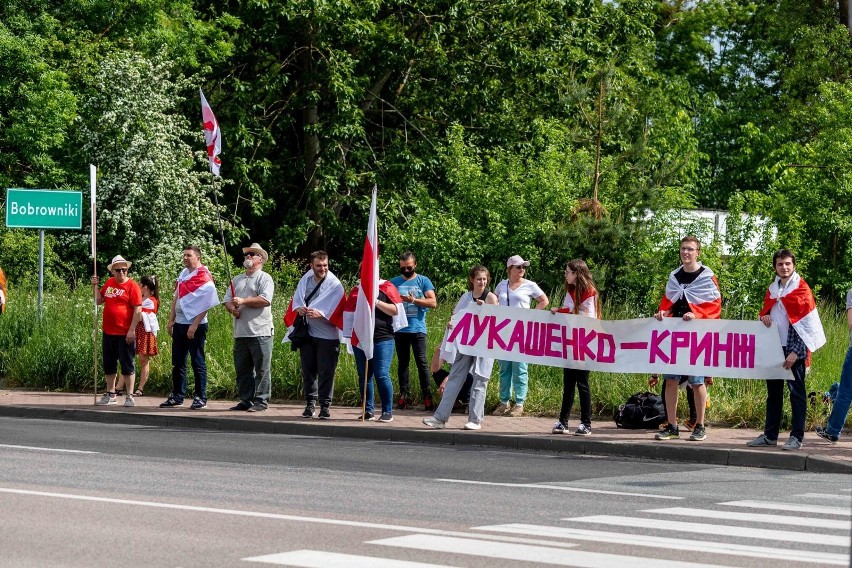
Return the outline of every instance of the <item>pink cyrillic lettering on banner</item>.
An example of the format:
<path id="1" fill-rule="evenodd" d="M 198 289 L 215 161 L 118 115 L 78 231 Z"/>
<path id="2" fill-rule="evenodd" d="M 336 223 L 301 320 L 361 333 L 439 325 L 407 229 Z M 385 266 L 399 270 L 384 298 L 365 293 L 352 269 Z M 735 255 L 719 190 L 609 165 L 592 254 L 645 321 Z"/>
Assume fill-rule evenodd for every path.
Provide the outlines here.
<path id="1" fill-rule="evenodd" d="M 543 326 L 538 321 L 527 321 L 526 336 L 523 346 L 524 348 L 523 353 L 527 355 L 536 356 L 541 356 L 544 354 L 543 345 L 540 336 Z"/>
<path id="2" fill-rule="evenodd" d="M 470 341 L 470 345 L 476 344 L 485 331 L 488 329 L 489 319 L 494 319 L 494 316 L 488 316 L 481 318 L 475 314 L 473 322 L 473 335 Z"/>
<path id="3" fill-rule="evenodd" d="M 682 331 L 676 331 L 671 334 L 672 340 L 671 338 L 670 351 L 671 353 L 670 362 L 676 365 L 678 350 L 689 346 L 690 332 Z"/>
<path id="4" fill-rule="evenodd" d="M 740 340 L 738 347 L 738 351 L 740 362 L 740 367 L 751 369 L 755 367 L 755 348 L 756 340 L 754 335 L 750 334 L 739 334 Z"/>
<path id="5" fill-rule="evenodd" d="M 695 365 L 699 358 L 703 356 L 703 366 L 709 366 L 713 342 L 713 333 L 706 333 L 702 334 L 700 339 L 698 339 L 698 332 L 692 332 L 690 346 L 690 365 Z"/>
<path id="6" fill-rule="evenodd" d="M 563 326 L 560 324 L 550 322 L 546 326 L 546 331 L 545 356 L 560 358 L 561 356 L 561 352 L 553 348 L 554 343 L 559 344 L 561 341 L 559 331 Z"/>
<path id="7" fill-rule="evenodd" d="M 455 341 L 459 334 L 462 334 L 462 344 L 467 345 L 467 340 L 469 336 L 469 330 L 472 317 L 472 313 L 466 312 L 453 328 L 447 340 L 448 343 L 452 343 Z"/>
<path id="8" fill-rule="evenodd" d="M 718 332 L 714 332 L 713 359 L 713 366 L 719 366 L 719 355 L 724 352 L 725 358 L 724 366 L 731 368 L 734 350 L 734 333 L 727 333 L 726 336 L 727 342 L 722 342 L 721 336 Z"/>
<path id="9" fill-rule="evenodd" d="M 669 330 L 664 330 L 661 332 L 656 329 L 652 331 L 650 352 L 649 361 L 651 363 L 656 363 L 658 358 L 664 363 L 669 363 L 669 356 L 660 348 L 660 344 L 667 339 L 670 334 Z"/>
<path id="10" fill-rule="evenodd" d="M 599 332 L 598 338 L 597 361 L 603 363 L 613 363 L 615 359 L 616 346 L 614 336 L 610 334 L 600 333 Z M 608 352 L 606 349 L 608 347 Z"/>
<path id="11" fill-rule="evenodd" d="M 577 360 L 582 361 L 586 359 L 587 357 L 592 360 L 596 360 L 596 355 L 589 345 L 592 341 L 597 336 L 597 332 L 594 330 L 587 330 L 584 328 L 578 328 L 579 331 L 578 336 L 578 341 L 577 350 L 579 353 L 579 357 Z"/>
<path id="12" fill-rule="evenodd" d="M 566 360 L 569 358 L 568 349 L 570 346 L 572 349 L 572 355 L 576 344 L 576 328 L 571 329 L 572 334 L 570 338 L 566 333 L 570 329 L 566 326 L 561 326 L 562 336 L 561 334 L 562 350 L 562 358 Z M 576 360 L 576 356 L 574 359 Z"/>
<path id="13" fill-rule="evenodd" d="M 506 350 L 507 346 L 500 335 L 500 331 L 510 323 L 511 319 L 504 319 L 498 324 L 495 322 L 497 321 L 496 317 L 492 317 L 489 322 L 488 337 L 488 349 L 494 349 L 495 344 L 497 344 L 501 350 Z"/>
<path id="14" fill-rule="evenodd" d="M 520 353 L 524 353 L 524 334 L 525 322 L 518 320 L 514 322 L 514 326 L 507 346 L 505 347 L 506 351 L 516 351 Z"/>

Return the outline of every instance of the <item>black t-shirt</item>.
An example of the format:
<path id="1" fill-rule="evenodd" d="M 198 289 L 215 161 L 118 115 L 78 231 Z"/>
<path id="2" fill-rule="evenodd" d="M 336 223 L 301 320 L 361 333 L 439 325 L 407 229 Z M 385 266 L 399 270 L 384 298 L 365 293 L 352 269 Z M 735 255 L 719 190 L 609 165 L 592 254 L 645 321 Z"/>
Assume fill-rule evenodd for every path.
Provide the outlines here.
<path id="1" fill-rule="evenodd" d="M 685 286 L 691 285 L 704 270 L 706 268 L 702 265 L 699 269 L 693 272 L 686 272 L 682 266 L 675 274 L 675 278 L 678 283 Z M 688 303 L 683 295 L 681 298 L 674 303 L 671 309 L 671 315 L 674 317 L 681 317 L 686 313 L 692 311 Z"/>
<path id="2" fill-rule="evenodd" d="M 377 342 L 382 340 L 391 339 L 394 337 L 393 323 L 393 317 L 376 307 L 375 310 L 375 318 L 374 341 Z M 380 290 L 378 296 L 378 300 L 388 303 L 390 302 L 388 296 Z"/>

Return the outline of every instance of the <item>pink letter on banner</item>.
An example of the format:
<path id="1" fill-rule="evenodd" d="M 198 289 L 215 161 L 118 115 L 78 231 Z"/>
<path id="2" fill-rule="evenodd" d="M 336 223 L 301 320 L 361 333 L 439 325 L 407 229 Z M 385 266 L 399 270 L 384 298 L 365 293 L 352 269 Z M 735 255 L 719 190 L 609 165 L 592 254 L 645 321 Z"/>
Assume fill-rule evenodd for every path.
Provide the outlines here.
<path id="1" fill-rule="evenodd" d="M 559 331 L 563 326 L 557 323 L 548 323 L 546 326 L 546 333 L 545 356 L 560 358 L 562 353 L 553 348 L 553 344 L 559 344 L 561 341 Z"/>
<path id="2" fill-rule="evenodd" d="M 469 312 L 466 312 L 454 326 L 447 340 L 450 343 L 454 342 L 460 333 L 462 333 L 462 344 L 468 345 L 467 344 L 469 329 L 473 315 Z"/>
<path id="3" fill-rule="evenodd" d="M 473 324 L 473 335 L 471 339 L 470 344 L 476 344 L 480 337 L 481 337 L 488 327 L 489 320 L 494 318 L 494 316 L 487 316 L 481 319 L 478 315 L 475 314 Z"/>
<path id="4" fill-rule="evenodd" d="M 714 333 L 713 360 L 713 366 L 719 366 L 719 355 L 724 352 L 725 358 L 724 366 L 728 367 L 732 367 L 732 363 L 734 348 L 734 334 L 730 333 L 726 333 L 727 342 L 723 344 L 719 333 Z"/>
<path id="5" fill-rule="evenodd" d="M 595 330 L 588 331 L 584 328 L 578 328 L 578 342 L 575 351 L 579 352 L 579 357 L 577 360 L 582 361 L 588 358 L 595 361 L 596 356 L 593 350 L 589 346 L 592 340 L 596 337 L 597 333 Z"/>
<path id="6" fill-rule="evenodd" d="M 536 321 L 527 322 L 525 342 L 523 344 L 523 350 L 524 354 L 535 356 L 541 356 L 544 354 L 543 345 L 540 334 L 544 325 Z"/>
<path id="7" fill-rule="evenodd" d="M 674 365 L 677 361 L 677 353 L 679 349 L 689 346 L 690 333 L 685 331 L 676 331 L 671 333 L 671 340 L 670 349 L 671 353 L 670 362 Z"/>
<path id="8" fill-rule="evenodd" d="M 696 332 L 692 332 L 690 355 L 690 365 L 695 365 L 698 359 L 703 356 L 703 365 L 709 366 L 710 362 L 711 349 L 713 344 L 713 333 L 703 333 L 701 339 L 697 339 L 698 335 Z"/>
<path id="9" fill-rule="evenodd" d="M 669 330 L 664 330 L 661 332 L 655 329 L 652 332 L 651 343 L 650 358 L 649 363 L 656 363 L 658 358 L 664 363 L 669 363 L 669 358 L 664 351 L 660 350 L 660 343 L 666 339 L 670 334 Z"/>
<path id="10" fill-rule="evenodd" d="M 496 323 L 496 316 L 490 320 L 489 324 L 488 349 L 494 349 L 496 343 L 500 349 L 504 350 L 508 349 L 506 345 L 499 333 L 504 327 L 510 323 L 511 319 L 503 319 L 498 326 Z"/>
<path id="11" fill-rule="evenodd" d="M 514 327 L 507 346 L 504 348 L 508 351 L 516 351 L 523 354 L 524 342 L 524 335 L 525 321 L 519 320 L 515 322 Z"/>
<path id="12" fill-rule="evenodd" d="M 599 363 L 611 363 L 615 362 L 616 343 L 612 334 L 601 333 L 597 335 L 599 340 L 598 342 L 597 359 Z M 609 351 L 605 353 L 605 347 L 609 346 Z"/>

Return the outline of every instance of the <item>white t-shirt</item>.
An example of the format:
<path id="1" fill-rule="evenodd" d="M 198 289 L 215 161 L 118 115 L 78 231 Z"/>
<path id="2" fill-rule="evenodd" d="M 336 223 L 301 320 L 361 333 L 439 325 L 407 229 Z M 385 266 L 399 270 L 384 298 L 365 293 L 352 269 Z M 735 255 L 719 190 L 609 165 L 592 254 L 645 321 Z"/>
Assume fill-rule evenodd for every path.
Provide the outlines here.
<path id="1" fill-rule="evenodd" d="M 535 282 L 524 279 L 516 289 L 509 289 L 508 280 L 501 281 L 496 287 L 494 292 L 498 299 L 498 304 L 502 306 L 517 307 L 528 309 L 534 299 L 538 298 L 545 295 L 541 289 Z"/>

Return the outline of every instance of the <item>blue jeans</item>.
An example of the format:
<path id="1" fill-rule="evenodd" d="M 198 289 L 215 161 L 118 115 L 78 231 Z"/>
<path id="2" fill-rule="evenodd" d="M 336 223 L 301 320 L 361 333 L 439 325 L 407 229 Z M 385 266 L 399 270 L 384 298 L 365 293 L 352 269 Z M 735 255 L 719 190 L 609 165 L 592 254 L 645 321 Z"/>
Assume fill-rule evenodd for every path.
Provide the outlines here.
<path id="1" fill-rule="evenodd" d="M 373 383 L 372 379 L 375 378 L 382 407 L 382 413 L 392 413 L 393 387 L 389 373 L 390 365 L 394 351 L 394 343 L 393 338 L 374 343 L 374 357 L 369 361 L 366 400 L 365 408 L 367 413 L 372 413 L 374 408 L 373 397 L 374 399 Z M 359 380 L 360 393 L 364 393 L 364 374 L 367 361 L 364 352 L 359 347 L 353 348 Z"/>
<path id="2" fill-rule="evenodd" d="M 528 380 L 527 363 L 508 361 L 498 361 L 499 367 L 499 395 L 501 404 L 510 402 L 512 389 L 514 386 L 515 402 L 518 405 L 523 405 L 527 394 Z"/>
<path id="3" fill-rule="evenodd" d="M 173 327 L 172 340 L 172 372 L 173 388 L 172 395 L 176 401 L 182 402 L 186 396 L 187 380 L 186 359 L 189 354 L 195 379 L 194 397 L 206 402 L 207 371 L 204 350 L 208 325 L 205 323 L 198 326 L 192 339 L 187 338 L 188 329 L 191 325 L 175 323 Z"/>
<path id="4" fill-rule="evenodd" d="M 833 405 L 832 411 L 828 419 L 826 430 L 830 435 L 839 436 L 844 425 L 852 402 L 852 345 L 847 352 L 844 363 L 842 367 L 837 395 Z"/>

